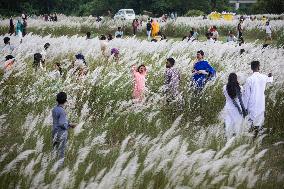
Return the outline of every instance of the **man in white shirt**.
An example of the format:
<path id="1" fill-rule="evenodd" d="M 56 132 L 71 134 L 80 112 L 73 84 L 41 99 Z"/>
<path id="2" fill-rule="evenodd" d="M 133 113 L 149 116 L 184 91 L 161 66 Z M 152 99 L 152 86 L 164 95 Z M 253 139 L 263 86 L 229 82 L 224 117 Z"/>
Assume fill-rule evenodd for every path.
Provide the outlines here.
<path id="1" fill-rule="evenodd" d="M 11 55 L 13 50 L 14 50 L 14 47 L 10 45 L 10 38 L 8 37 L 4 37 L 3 41 L 4 41 L 5 46 L 1 49 L 1 55 L 4 57 L 8 55 Z"/>
<path id="2" fill-rule="evenodd" d="M 122 32 L 121 27 L 118 27 L 118 29 L 115 33 L 115 38 L 122 38 L 123 36 L 123 30 Z"/>
<path id="3" fill-rule="evenodd" d="M 264 94 L 267 81 L 268 82 L 272 82 L 273 80 L 272 74 L 270 72 L 267 76 L 263 74 L 259 73 L 259 69 L 260 65 L 259 61 L 255 61 L 251 62 L 251 68 L 253 72 L 253 73 L 247 80 L 245 84 L 244 91 L 244 106 L 246 107 L 251 125 L 250 131 L 254 131 L 254 132 L 255 138 L 262 127 L 264 122 L 265 104 L 265 94 Z"/>
<path id="4" fill-rule="evenodd" d="M 50 43 L 45 43 L 44 48 L 41 52 L 42 58 L 40 64 L 40 68 L 44 70 L 45 72 L 46 68 L 46 61 L 45 63 L 47 54 L 47 50 L 50 46 Z"/>

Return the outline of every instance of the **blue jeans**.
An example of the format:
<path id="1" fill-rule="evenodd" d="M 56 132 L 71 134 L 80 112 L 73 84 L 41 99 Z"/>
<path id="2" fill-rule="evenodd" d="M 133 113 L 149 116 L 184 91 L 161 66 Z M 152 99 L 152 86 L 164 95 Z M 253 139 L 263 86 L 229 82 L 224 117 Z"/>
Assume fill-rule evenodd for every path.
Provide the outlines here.
<path id="1" fill-rule="evenodd" d="M 52 146 L 53 144 L 53 151 L 57 152 L 56 153 L 57 158 L 65 160 L 64 159 L 64 155 L 67 142 L 67 134 L 68 136 L 67 130 L 65 131 L 58 131 L 52 134 L 53 141 Z"/>

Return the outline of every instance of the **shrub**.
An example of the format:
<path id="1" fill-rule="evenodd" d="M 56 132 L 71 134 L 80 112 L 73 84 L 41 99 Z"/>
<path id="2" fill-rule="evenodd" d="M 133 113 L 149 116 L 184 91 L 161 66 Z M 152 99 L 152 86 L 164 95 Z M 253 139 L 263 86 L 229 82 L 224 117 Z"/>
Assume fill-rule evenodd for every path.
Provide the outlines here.
<path id="1" fill-rule="evenodd" d="M 203 11 L 199 10 L 198 10 L 192 9 L 194 10 L 190 10 L 184 15 L 188 17 L 201 16 L 205 14 Z"/>

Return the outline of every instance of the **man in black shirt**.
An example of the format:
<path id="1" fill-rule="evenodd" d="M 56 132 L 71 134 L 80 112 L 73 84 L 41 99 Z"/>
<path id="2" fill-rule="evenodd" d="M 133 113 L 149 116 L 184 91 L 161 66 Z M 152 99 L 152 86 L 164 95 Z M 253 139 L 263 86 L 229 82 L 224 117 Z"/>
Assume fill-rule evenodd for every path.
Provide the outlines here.
<path id="1" fill-rule="evenodd" d="M 238 35 L 238 40 L 240 44 L 243 43 L 243 19 L 240 19 L 240 21 L 237 27 Z"/>
<path id="2" fill-rule="evenodd" d="M 152 26 L 151 24 L 152 20 L 150 22 L 150 19 L 146 25 L 146 29 L 148 38 L 149 41 L 150 39 Z"/>

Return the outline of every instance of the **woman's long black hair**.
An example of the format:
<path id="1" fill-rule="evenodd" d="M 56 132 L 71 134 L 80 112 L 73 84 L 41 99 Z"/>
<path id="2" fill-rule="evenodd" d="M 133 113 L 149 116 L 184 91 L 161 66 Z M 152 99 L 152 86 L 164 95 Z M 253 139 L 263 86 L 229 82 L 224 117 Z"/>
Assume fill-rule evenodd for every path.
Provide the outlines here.
<path id="1" fill-rule="evenodd" d="M 237 75 L 234 73 L 230 73 L 229 77 L 228 78 L 228 82 L 226 88 L 228 95 L 233 99 L 235 99 L 237 96 L 239 92 L 240 94 L 240 86 L 237 79 Z"/>

